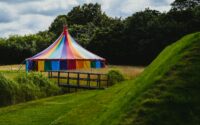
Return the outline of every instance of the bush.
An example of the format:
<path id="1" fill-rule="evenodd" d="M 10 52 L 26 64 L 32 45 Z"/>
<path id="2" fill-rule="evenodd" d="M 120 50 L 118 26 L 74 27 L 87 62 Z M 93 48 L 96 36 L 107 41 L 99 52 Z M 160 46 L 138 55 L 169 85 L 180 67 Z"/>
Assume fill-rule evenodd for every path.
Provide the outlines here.
<path id="1" fill-rule="evenodd" d="M 15 104 L 17 99 L 17 92 L 19 91 L 19 87 L 18 84 L 17 84 L 14 82 L 10 80 L 7 80 L 1 73 L 0 76 L 0 106 L 8 105 L 11 104 Z"/>
<path id="2" fill-rule="evenodd" d="M 107 80 L 109 80 L 109 84 L 112 85 L 119 82 L 126 80 L 125 79 L 121 72 L 120 72 L 116 70 L 110 70 L 107 75 L 108 75 L 109 79 Z"/>
<path id="3" fill-rule="evenodd" d="M 49 80 L 40 73 L 31 73 L 27 74 L 22 74 L 18 75 L 15 79 L 15 81 L 10 81 L 12 80 L 6 79 L 1 73 L 0 76 L 0 106 L 2 106 L 14 104 L 21 102 L 23 102 L 36 99 L 50 96 L 59 94 L 60 92 L 61 94 L 61 89 L 56 85 Z"/>
<path id="4" fill-rule="evenodd" d="M 30 73 L 26 75 L 19 75 L 16 79 L 17 82 L 23 85 L 36 86 L 34 87 L 36 87 L 34 91 L 38 94 L 37 95 L 38 98 L 43 97 L 55 95 L 59 94 L 60 90 L 60 88 L 49 80 L 49 79 L 45 77 L 40 73 L 32 73 L 34 72 Z M 25 86 L 27 87 L 29 86 Z"/>

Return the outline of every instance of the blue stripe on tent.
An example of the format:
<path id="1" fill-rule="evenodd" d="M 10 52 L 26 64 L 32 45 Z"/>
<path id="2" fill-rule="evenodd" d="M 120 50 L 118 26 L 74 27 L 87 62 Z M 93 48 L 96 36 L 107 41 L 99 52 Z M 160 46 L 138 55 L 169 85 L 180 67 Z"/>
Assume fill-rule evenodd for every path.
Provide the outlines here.
<path id="1" fill-rule="evenodd" d="M 27 72 L 31 70 L 33 70 L 34 66 L 34 65 L 33 61 L 29 60 L 27 60 L 26 63 L 26 70 Z"/>
<path id="2" fill-rule="evenodd" d="M 57 71 L 60 70 L 60 61 L 51 61 L 52 69 L 53 71 Z"/>
<path id="3" fill-rule="evenodd" d="M 96 61 L 96 68 L 101 68 L 101 62 L 100 61 Z"/>

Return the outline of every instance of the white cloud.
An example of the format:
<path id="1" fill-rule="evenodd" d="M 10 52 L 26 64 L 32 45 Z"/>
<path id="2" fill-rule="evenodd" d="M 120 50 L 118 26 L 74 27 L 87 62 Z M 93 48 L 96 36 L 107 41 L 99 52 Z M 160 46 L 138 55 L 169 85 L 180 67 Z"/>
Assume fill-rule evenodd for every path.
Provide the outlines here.
<path id="1" fill-rule="evenodd" d="M 121 12 L 127 14 L 143 10 L 148 7 L 150 6 L 150 1 L 148 0 L 138 0 L 140 1 L 132 0 L 128 0 L 124 2 L 121 6 Z"/>
<path id="2" fill-rule="evenodd" d="M 9 8 L 10 7 L 3 3 L 0 3 L 0 23 L 5 22 L 9 22 L 15 20 L 17 18 L 17 14 L 15 10 L 14 12 L 14 10 Z"/>
<path id="3" fill-rule="evenodd" d="M 149 8 L 153 9 L 158 10 L 162 12 L 170 10 L 171 6 L 169 5 L 175 0 L 160 0 L 162 1 L 158 0 L 152 0 L 151 3 L 151 7 Z M 161 2 L 156 2 L 159 1 Z"/>
<path id="4" fill-rule="evenodd" d="M 10 35 L 19 34 L 17 35 L 31 34 L 35 33 L 39 31 L 44 30 L 48 28 L 48 25 L 46 24 L 50 24 L 53 20 L 55 18 L 41 15 L 23 15 L 17 20 L 12 22 L 4 23 L 0 23 L 0 28 L 1 26 L 0 32 L 0 36 L 5 37 Z"/>
<path id="5" fill-rule="evenodd" d="M 12 4 L 20 3 L 24 2 L 22 3 L 27 2 L 40 1 L 42 0 L 0 0 L 0 2 Z"/>
<path id="6" fill-rule="evenodd" d="M 134 13 L 135 12 L 143 10 L 148 7 L 152 9 L 156 9 L 162 11 L 166 11 L 170 9 L 170 4 L 175 0 L 119 0 L 0 0 L 0 37 L 6 37 L 12 34 L 17 34 L 21 35 L 33 33 L 44 30 L 47 30 L 53 20 L 57 16 L 61 14 L 67 14 L 74 6 L 81 5 L 85 3 L 98 3 L 102 5 L 102 10 L 108 14 L 109 16 L 118 17 L 125 17 L 130 15 Z"/>
<path id="7" fill-rule="evenodd" d="M 42 2 L 40 1 L 31 2 L 27 3 L 20 4 L 18 8 L 19 9 L 21 14 L 31 14 L 29 13 L 36 14 L 40 14 L 44 15 L 55 16 L 59 14 L 66 14 L 69 10 L 70 9 L 74 6 L 78 5 L 78 2 L 75 0 L 43 0 Z"/>

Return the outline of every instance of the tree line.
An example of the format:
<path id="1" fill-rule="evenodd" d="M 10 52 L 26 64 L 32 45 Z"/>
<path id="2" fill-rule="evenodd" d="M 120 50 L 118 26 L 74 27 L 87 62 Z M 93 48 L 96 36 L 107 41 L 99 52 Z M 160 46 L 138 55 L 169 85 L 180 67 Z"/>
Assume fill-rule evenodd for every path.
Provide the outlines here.
<path id="1" fill-rule="evenodd" d="M 74 7 L 70 12 L 65 15 L 59 15 L 52 23 L 47 31 L 42 31 L 32 35 L 18 36 L 11 36 L 7 39 L 3 38 L 0 39 L 0 64 L 9 64 L 18 63 L 22 62 L 25 58 L 32 56 L 37 53 L 41 51 L 50 45 L 59 36 L 63 29 L 63 24 L 67 24 L 70 32 L 77 42 L 87 49 L 107 59 L 107 62 L 111 64 L 132 65 L 147 65 L 168 45 L 174 42 L 184 35 L 194 32 L 200 31 L 200 0 L 175 0 L 171 5 L 171 9 L 167 12 L 161 12 L 147 8 L 143 11 L 137 12 L 126 18 L 114 18 L 107 16 L 105 12 L 102 12 L 100 4 L 92 4 L 92 3 Z"/>

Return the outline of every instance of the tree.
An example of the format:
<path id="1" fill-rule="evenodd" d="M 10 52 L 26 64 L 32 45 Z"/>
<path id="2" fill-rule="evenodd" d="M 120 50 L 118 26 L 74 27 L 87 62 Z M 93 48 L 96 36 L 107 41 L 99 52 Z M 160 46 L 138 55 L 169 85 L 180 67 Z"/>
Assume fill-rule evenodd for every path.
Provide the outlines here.
<path id="1" fill-rule="evenodd" d="M 53 22 L 49 28 L 49 34 L 51 32 L 55 34 L 55 37 L 58 37 L 62 31 L 63 29 L 63 25 L 66 25 L 68 23 L 67 16 L 65 15 L 61 15 L 57 17 L 56 18 Z"/>
<path id="2" fill-rule="evenodd" d="M 72 24 L 86 25 L 88 23 L 92 22 L 97 25 L 100 21 L 102 13 L 101 8 L 102 7 L 98 4 L 97 3 L 95 4 L 89 3 L 91 4 L 85 4 L 82 6 L 78 6 L 73 8 L 67 15 L 68 19 L 69 19 L 69 23 Z"/>
<path id="3" fill-rule="evenodd" d="M 172 6 L 172 10 L 179 11 L 190 9 L 195 8 L 195 7 L 200 5 L 200 0 L 176 0 L 171 4 Z"/>
<path id="4" fill-rule="evenodd" d="M 123 31 L 124 33 L 124 25 L 122 20 L 118 18 L 110 20 L 109 26 L 108 24 L 106 27 L 100 27 L 96 29 L 92 37 L 87 49 L 107 59 L 108 63 L 117 64 L 122 64 L 126 62 L 124 59 L 124 47 L 126 44 L 124 39 Z"/>
<path id="5" fill-rule="evenodd" d="M 126 57 L 126 60 L 128 60 L 128 58 L 132 57 L 133 59 L 127 63 L 134 64 L 147 64 L 153 60 L 157 54 L 159 51 L 160 53 L 161 44 L 159 40 L 162 38 L 162 31 L 161 26 L 159 22 L 159 18 L 161 15 L 161 13 L 157 11 L 148 9 L 144 10 L 146 11 L 138 12 L 129 17 L 125 20 L 125 33 L 124 33 L 126 40 L 125 47 L 126 49 L 124 57 Z"/>

